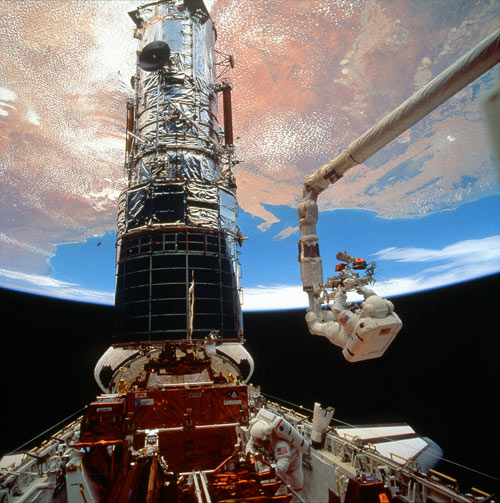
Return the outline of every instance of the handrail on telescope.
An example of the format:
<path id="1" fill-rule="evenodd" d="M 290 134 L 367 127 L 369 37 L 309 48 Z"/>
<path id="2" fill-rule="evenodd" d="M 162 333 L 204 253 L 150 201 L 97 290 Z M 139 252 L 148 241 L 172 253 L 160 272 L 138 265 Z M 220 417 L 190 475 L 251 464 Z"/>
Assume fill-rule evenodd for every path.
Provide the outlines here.
<path id="1" fill-rule="evenodd" d="M 316 225 L 318 218 L 317 198 L 329 185 L 334 183 L 355 165 L 362 163 L 451 97 L 495 65 L 500 61 L 500 27 L 475 47 L 437 76 L 374 126 L 349 145 L 346 150 L 313 173 L 304 183 L 303 197 L 298 206 L 299 228 L 300 233 L 299 246 L 299 259 L 303 289 L 309 295 L 309 309 L 317 313 L 321 310 L 319 299 L 323 278 L 322 263 L 319 251 L 319 239 L 316 232 Z"/>

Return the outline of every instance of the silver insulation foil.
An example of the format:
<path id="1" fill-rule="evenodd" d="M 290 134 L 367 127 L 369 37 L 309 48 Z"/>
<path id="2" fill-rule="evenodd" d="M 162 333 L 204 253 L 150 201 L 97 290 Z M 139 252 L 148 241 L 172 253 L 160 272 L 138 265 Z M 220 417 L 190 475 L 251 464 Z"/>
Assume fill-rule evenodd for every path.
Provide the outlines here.
<path id="1" fill-rule="evenodd" d="M 220 181 L 221 177 L 220 169 L 213 159 L 195 150 L 191 150 L 181 148 L 158 154 L 153 153 L 137 160 L 134 171 L 134 182 L 141 184 L 156 179 L 160 179 L 165 181 L 182 180 L 196 180 L 203 182 L 216 183 Z"/>
<path id="2" fill-rule="evenodd" d="M 148 183 L 129 188 L 121 193 L 118 204 L 118 217 L 117 234 L 118 238 L 122 237 L 126 232 L 143 229 L 163 227 L 167 225 L 205 228 L 215 230 L 220 230 L 235 237 L 238 231 L 236 197 L 228 189 L 216 186 L 205 185 L 194 182 L 189 182 L 185 184 L 162 184 Z"/>
<path id="3" fill-rule="evenodd" d="M 217 121 L 217 95 L 215 89 L 215 63 L 214 58 L 215 30 L 207 12 L 198 8 L 200 3 L 187 0 L 168 0 L 141 7 L 132 14 L 137 26 L 135 35 L 139 40 L 139 53 L 152 42 L 165 42 L 170 50 L 170 62 L 160 70 L 147 72 L 138 66 L 135 81 L 136 98 L 134 105 L 135 118 L 131 152 L 127 164 L 129 175 L 129 187 L 121 197 L 118 219 L 118 237 L 135 229 L 161 225 L 182 225 L 220 230 L 237 236 L 237 207 L 234 189 L 222 175 L 221 157 L 223 133 Z M 162 184 L 170 184 L 184 182 L 183 201 L 172 193 L 157 196 Z M 212 202 L 215 206 L 199 205 L 196 201 Z M 166 208 L 170 204 L 179 209 L 169 213 Z"/>
<path id="4" fill-rule="evenodd" d="M 214 58 L 215 30 L 209 17 L 189 10 L 183 2 L 167 2 L 147 6 L 138 10 L 142 24 L 135 33 L 140 39 L 140 51 L 152 42 L 159 41 L 167 43 L 170 49 L 170 65 L 163 71 L 148 72 L 139 68 L 136 83 L 137 98 L 136 107 L 138 143 L 133 178 L 138 184 L 154 178 L 161 177 L 168 179 L 197 179 L 215 183 L 220 180 L 221 175 L 215 158 L 220 142 L 221 131 L 217 121 L 217 98 L 214 88 L 215 81 Z"/>

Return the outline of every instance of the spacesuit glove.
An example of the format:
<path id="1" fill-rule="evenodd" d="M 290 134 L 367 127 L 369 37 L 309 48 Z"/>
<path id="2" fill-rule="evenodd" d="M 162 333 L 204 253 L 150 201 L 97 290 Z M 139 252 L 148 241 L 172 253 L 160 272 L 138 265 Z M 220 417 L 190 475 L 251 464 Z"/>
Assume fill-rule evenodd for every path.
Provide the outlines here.
<path id="1" fill-rule="evenodd" d="M 340 288 L 341 291 L 346 292 L 352 291 L 356 289 L 357 283 L 356 285 L 356 280 L 352 278 L 346 278 L 343 283 L 343 284 Z"/>
<path id="2" fill-rule="evenodd" d="M 276 475 L 281 478 L 284 474 L 286 471 L 279 467 L 279 465 L 273 464 L 271 465 L 275 471 Z"/>
<path id="3" fill-rule="evenodd" d="M 280 458 L 275 465 L 275 470 L 277 474 L 281 476 L 287 472 L 289 465 L 289 460 L 286 458 Z"/>

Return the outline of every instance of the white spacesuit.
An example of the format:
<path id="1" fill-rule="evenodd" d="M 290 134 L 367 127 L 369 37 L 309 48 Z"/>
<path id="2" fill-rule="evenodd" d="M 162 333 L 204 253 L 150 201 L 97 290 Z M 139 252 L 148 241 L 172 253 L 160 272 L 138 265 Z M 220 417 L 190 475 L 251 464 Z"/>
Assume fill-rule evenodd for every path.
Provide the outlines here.
<path id="1" fill-rule="evenodd" d="M 282 430 L 283 420 L 269 411 L 264 411 L 265 415 L 261 414 L 251 422 L 250 431 L 250 438 L 245 449 L 247 453 L 256 453 L 263 452 L 274 460 L 273 465 L 278 476 L 288 485 L 292 488 L 294 493 L 289 503 L 295 503 L 300 501 L 296 494 L 300 495 L 303 485 L 302 456 L 302 451 L 307 452 L 310 448 L 297 431 L 287 423 L 287 433 L 290 433 L 296 437 L 291 436 L 287 439 L 283 438 Z M 301 443 L 301 448 L 296 445 Z M 293 428 L 293 432 L 289 431 Z"/>
<path id="2" fill-rule="evenodd" d="M 321 311 L 322 320 L 317 313 L 310 311 L 306 314 L 306 321 L 312 334 L 324 336 L 333 344 L 344 348 L 343 354 L 349 361 L 354 361 L 378 357 L 383 353 L 402 326 L 401 321 L 394 312 L 394 307 L 391 302 L 378 296 L 370 289 L 364 286 L 359 286 L 356 291 L 364 297 L 360 311 L 345 310 L 347 296 L 343 288 L 337 289 L 334 295 L 334 301 L 331 311 Z M 352 286 L 348 285 L 347 289 Z"/>

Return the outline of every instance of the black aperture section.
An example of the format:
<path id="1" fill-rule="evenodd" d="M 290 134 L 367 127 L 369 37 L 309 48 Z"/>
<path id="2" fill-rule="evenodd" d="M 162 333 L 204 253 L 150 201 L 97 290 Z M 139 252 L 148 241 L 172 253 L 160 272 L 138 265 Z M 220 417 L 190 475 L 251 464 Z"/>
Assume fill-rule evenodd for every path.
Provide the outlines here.
<path id="1" fill-rule="evenodd" d="M 179 222 L 184 221 L 186 209 L 184 186 L 172 184 L 158 184 L 153 186 L 152 194 L 154 213 L 152 216 L 154 222 L 161 223 Z"/>
<path id="2" fill-rule="evenodd" d="M 115 301 L 115 338 L 117 342 L 150 341 L 169 339 L 184 339 L 188 335 L 190 306 L 189 288 L 194 277 L 193 326 L 193 338 L 203 338 L 213 331 L 218 331 L 221 336 L 227 338 L 239 337 L 240 307 L 235 277 L 234 262 L 225 234 L 185 230 L 168 232 L 162 231 L 150 232 L 139 236 L 122 238 L 117 271 L 117 285 Z M 171 192 L 165 197 L 172 197 Z"/>
<path id="3" fill-rule="evenodd" d="M 133 189 L 129 189 L 127 193 L 126 214 L 126 227 L 128 231 L 141 227 L 150 222 L 155 223 L 184 223 L 186 218 L 186 202 L 185 189 L 183 185 L 175 184 L 147 184 Z"/>

